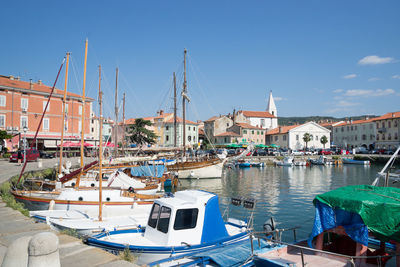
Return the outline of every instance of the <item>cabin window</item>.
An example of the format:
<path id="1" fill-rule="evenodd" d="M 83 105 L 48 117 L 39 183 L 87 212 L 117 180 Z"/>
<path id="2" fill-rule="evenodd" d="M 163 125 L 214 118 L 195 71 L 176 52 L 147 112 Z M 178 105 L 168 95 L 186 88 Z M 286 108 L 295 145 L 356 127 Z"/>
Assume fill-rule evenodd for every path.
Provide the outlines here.
<path id="1" fill-rule="evenodd" d="M 163 206 L 161 209 L 161 210 L 158 221 L 157 228 L 160 231 L 164 233 L 166 233 L 168 232 L 169 224 L 171 213 L 171 209 L 167 207 Z"/>
<path id="2" fill-rule="evenodd" d="M 148 225 L 152 227 L 153 228 L 155 228 L 157 224 L 158 214 L 159 214 L 160 206 L 159 204 L 154 204 L 152 208 L 151 214 L 148 221 Z"/>
<path id="3" fill-rule="evenodd" d="M 174 224 L 174 230 L 178 230 L 191 229 L 196 227 L 198 214 L 198 209 L 181 209 L 176 212 L 176 216 Z"/>

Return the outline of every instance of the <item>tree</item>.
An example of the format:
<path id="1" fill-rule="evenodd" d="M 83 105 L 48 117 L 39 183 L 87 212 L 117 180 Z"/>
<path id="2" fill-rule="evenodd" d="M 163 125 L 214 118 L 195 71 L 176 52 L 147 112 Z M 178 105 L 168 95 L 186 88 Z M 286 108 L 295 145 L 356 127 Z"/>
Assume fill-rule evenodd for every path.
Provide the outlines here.
<path id="1" fill-rule="evenodd" d="M 157 135 L 152 131 L 146 128 L 146 126 L 152 126 L 152 125 L 151 121 L 147 120 L 142 119 L 144 118 L 139 118 L 137 119 L 136 119 L 134 124 L 129 127 L 128 130 L 129 137 L 131 142 L 135 143 L 139 146 L 146 144 L 154 144 L 156 141 Z"/>
<path id="2" fill-rule="evenodd" d="M 323 135 L 320 140 L 320 141 L 323 145 L 323 146 L 325 150 L 325 145 L 328 141 L 327 137 L 324 135 Z"/>
<path id="3" fill-rule="evenodd" d="M 1 130 L 0 131 L 0 144 L 2 147 L 4 143 L 4 139 L 10 139 L 13 137 L 10 135 L 6 133 L 8 132 Z M 6 150 L 4 149 L 6 148 L 2 148 L 0 151 L 3 151 L 3 149 Z"/>
<path id="4" fill-rule="evenodd" d="M 306 150 L 308 146 L 307 146 L 309 141 L 311 141 L 312 135 L 308 133 L 305 133 L 303 136 L 303 141 L 304 141 L 306 145 Z"/>

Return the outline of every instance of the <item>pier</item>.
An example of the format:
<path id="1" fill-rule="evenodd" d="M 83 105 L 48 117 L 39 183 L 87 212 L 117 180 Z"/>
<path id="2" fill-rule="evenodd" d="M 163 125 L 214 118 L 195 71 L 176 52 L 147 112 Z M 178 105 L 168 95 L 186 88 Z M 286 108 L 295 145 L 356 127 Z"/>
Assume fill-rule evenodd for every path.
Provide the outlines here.
<path id="1" fill-rule="evenodd" d="M 59 240 L 59 248 L 60 262 L 61 266 L 100 266 L 104 267 L 125 266 L 135 266 L 134 264 L 120 259 L 119 257 L 105 251 L 104 250 L 83 244 L 81 240 L 77 238 L 51 230 L 47 224 L 41 223 L 35 223 L 32 219 L 9 207 L 0 199 L 0 262 L 2 262 L 8 248 L 14 240 L 24 236 L 32 236 L 38 233 L 45 232 L 54 232 L 57 236 Z M 0 177 L 0 184 L 6 181 L 13 176 L 18 174 L 22 166 L 6 161 L 0 161 L 0 167 L 2 170 Z M 58 159 L 47 159 L 43 161 L 43 167 L 38 169 L 38 163 L 33 162 L 28 164 L 27 170 L 38 170 L 53 167 Z M 16 166 L 10 166 L 11 164 Z"/>

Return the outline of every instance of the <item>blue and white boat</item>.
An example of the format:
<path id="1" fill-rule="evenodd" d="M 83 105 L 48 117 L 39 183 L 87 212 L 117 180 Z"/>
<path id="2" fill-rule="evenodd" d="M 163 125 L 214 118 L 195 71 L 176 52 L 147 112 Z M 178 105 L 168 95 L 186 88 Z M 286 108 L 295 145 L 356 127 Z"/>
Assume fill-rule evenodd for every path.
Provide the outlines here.
<path id="1" fill-rule="evenodd" d="M 188 190 L 178 192 L 170 197 L 155 200 L 145 229 L 113 231 L 100 234 L 86 240 L 87 244 L 115 252 L 121 251 L 127 248 L 138 256 L 137 264 L 141 265 L 166 258 L 190 253 L 199 252 L 223 245 L 236 243 L 249 238 L 248 231 L 253 218 L 251 216 L 248 223 L 237 219 L 229 218 L 226 223 L 220 213 L 218 198 L 216 194 L 198 190 Z M 242 205 L 253 210 L 254 202 L 244 200 Z M 237 205 L 242 203 L 242 199 L 236 199 L 232 203 Z"/>
<path id="2" fill-rule="evenodd" d="M 342 160 L 343 164 L 349 164 L 364 165 L 370 165 L 370 161 L 368 160 L 358 160 L 343 158 Z"/>

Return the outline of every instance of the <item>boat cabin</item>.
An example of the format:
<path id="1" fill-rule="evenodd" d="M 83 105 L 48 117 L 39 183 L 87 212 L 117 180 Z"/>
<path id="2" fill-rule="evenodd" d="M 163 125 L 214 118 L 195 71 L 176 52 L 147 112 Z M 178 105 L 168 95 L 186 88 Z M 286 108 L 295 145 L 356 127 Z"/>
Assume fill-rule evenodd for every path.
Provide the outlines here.
<path id="1" fill-rule="evenodd" d="M 187 190 L 174 193 L 172 197 L 155 200 L 148 221 L 144 235 L 145 239 L 149 240 L 162 246 L 179 246 L 201 244 L 212 242 L 229 236 L 228 232 L 219 209 L 218 196 L 215 194 L 198 190 Z"/>

